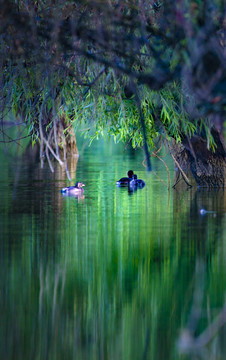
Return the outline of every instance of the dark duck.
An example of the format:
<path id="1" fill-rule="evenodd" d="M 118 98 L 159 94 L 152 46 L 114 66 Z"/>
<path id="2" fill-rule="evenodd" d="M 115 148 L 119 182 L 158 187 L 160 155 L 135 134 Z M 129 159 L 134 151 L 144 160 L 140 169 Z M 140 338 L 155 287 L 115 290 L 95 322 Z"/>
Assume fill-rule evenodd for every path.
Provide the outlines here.
<path id="1" fill-rule="evenodd" d="M 134 174 L 133 170 L 129 170 L 127 173 L 127 177 L 124 177 L 117 181 L 116 184 L 116 185 L 121 186 L 128 186 L 128 185 L 132 179 Z"/>
<path id="2" fill-rule="evenodd" d="M 145 186 L 145 182 L 141 179 L 137 179 L 137 175 L 134 174 L 131 181 L 129 182 L 129 186 L 133 188 L 139 187 L 137 188 L 143 188 Z"/>
<path id="3" fill-rule="evenodd" d="M 74 185 L 76 186 L 71 186 L 63 188 L 61 191 L 64 195 L 81 196 L 82 195 L 84 191 L 83 186 L 84 186 L 86 185 L 81 182 L 78 182 Z"/>

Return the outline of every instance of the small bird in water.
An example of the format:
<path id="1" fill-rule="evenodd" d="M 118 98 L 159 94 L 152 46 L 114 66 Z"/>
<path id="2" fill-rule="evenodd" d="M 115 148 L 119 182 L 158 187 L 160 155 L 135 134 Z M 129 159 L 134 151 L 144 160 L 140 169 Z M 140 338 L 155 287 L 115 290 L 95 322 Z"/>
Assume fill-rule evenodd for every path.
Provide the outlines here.
<path id="1" fill-rule="evenodd" d="M 129 185 L 130 187 L 134 187 L 143 188 L 145 186 L 145 182 L 141 179 L 137 179 L 137 175 L 134 174 L 131 181 L 130 181 Z"/>
<path id="2" fill-rule="evenodd" d="M 200 214 L 203 215 L 207 214 L 208 213 L 212 213 L 216 215 L 215 211 L 208 211 L 202 208 L 200 211 Z"/>
<path id="3" fill-rule="evenodd" d="M 128 185 L 132 179 L 134 174 L 133 170 L 129 170 L 127 173 L 127 177 L 124 177 L 117 181 L 116 184 L 116 185 L 121 186 L 128 186 Z"/>
<path id="4" fill-rule="evenodd" d="M 63 188 L 61 191 L 61 193 L 65 195 L 80 196 L 82 195 L 84 191 L 83 186 L 84 186 L 86 185 L 81 182 L 78 182 L 74 185 L 76 186 L 71 186 Z"/>

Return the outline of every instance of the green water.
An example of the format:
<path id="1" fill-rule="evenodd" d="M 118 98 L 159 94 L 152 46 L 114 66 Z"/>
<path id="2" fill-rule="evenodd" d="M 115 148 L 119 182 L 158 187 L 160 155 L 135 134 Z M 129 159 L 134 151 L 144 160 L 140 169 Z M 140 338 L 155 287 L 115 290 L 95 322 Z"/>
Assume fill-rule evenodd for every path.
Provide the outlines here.
<path id="1" fill-rule="evenodd" d="M 142 164 L 143 152 L 123 152 L 123 146 L 100 143 L 89 148 L 83 146 L 77 165 L 75 160 L 69 164 L 73 181 L 82 181 L 86 184 L 83 198 L 64 198 L 59 190 L 69 184 L 64 169 L 57 165 L 52 175 L 47 166 L 43 169 L 28 156 L 17 159 L 1 151 L 0 196 L 0 267 L 1 271 L 0 286 L 0 358 L 5 360 L 12 359 L 157 359 L 226 359 L 226 326 L 220 325 L 207 343 L 197 349 L 190 349 L 186 355 L 181 336 L 187 328 L 197 340 L 217 318 L 225 303 L 226 277 L 226 199 L 223 191 L 200 191 L 183 188 L 169 191 L 153 174 L 147 174 Z M 115 181 L 124 176 L 130 168 L 146 181 L 146 187 L 130 194 L 126 188 L 116 188 Z M 151 159 L 155 171 L 167 184 L 168 178 L 163 165 L 156 159 Z M 173 163 L 168 157 L 171 179 L 173 183 Z M 199 215 L 201 208 L 214 211 L 203 216 Z"/>

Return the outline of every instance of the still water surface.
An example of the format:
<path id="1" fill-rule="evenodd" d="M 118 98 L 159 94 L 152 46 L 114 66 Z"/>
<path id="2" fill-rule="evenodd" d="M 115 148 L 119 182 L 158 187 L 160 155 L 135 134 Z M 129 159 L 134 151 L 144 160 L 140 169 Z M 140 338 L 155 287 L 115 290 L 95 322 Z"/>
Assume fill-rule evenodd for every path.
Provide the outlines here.
<path id="1" fill-rule="evenodd" d="M 226 359 L 226 326 L 220 326 L 215 336 L 210 336 L 211 340 L 192 354 L 190 347 L 187 356 L 184 351 L 188 343 L 186 334 L 194 335 L 196 339 L 206 330 L 223 308 L 226 290 L 226 199 L 223 191 L 189 190 L 182 188 L 170 191 L 152 174 L 147 174 L 142 164 L 143 152 L 123 152 L 123 146 L 100 143 L 83 149 L 78 160 L 71 160 L 70 167 L 73 182 L 82 181 L 86 185 L 83 198 L 63 197 L 59 190 L 69 184 L 64 169 L 56 166 L 54 175 L 50 172 L 47 166 L 43 169 L 28 156 L 21 159 L 10 158 L 9 154 L 1 153 L 0 194 L 0 226 L 1 230 L 0 255 L 0 308 L 1 312 L 0 333 L 0 359 L 6 359 L 160 359 Z M 130 194 L 126 188 L 117 188 L 114 182 L 124 175 L 131 168 L 146 182 L 146 187 Z M 152 164 L 156 173 L 167 183 L 167 172 L 155 158 Z M 216 212 L 200 216 L 201 207 Z M 173 164 L 168 158 L 171 176 L 173 182 Z"/>

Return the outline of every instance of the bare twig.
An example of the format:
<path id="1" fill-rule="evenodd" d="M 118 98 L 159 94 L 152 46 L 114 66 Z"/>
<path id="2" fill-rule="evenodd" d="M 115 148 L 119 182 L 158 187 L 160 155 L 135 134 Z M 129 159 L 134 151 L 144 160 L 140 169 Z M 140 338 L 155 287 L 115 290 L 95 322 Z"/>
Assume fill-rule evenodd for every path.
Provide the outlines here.
<path id="1" fill-rule="evenodd" d="M 46 155 L 50 169 L 52 173 L 54 173 L 54 169 L 49 156 L 49 150 L 47 146 L 46 147 Z"/>
<path id="2" fill-rule="evenodd" d="M 43 168 L 44 162 L 43 157 L 44 157 L 43 153 L 44 154 L 43 150 L 44 148 L 44 138 L 42 126 L 42 118 L 44 106 L 46 100 L 44 99 L 41 106 L 39 117 L 39 125 L 40 141 L 40 154 L 41 168 Z"/>
<path id="3" fill-rule="evenodd" d="M 50 169 L 53 174 L 54 170 L 54 169 L 49 156 L 49 149 L 47 145 L 46 146 L 46 155 L 49 165 Z M 51 132 L 50 131 L 48 138 L 48 143 L 51 135 Z"/>
<path id="4" fill-rule="evenodd" d="M 179 170 L 177 176 L 177 177 L 175 182 L 173 186 L 171 187 L 175 189 L 176 185 L 183 179 L 179 178 L 181 173 L 180 172 Z"/>
<path id="5" fill-rule="evenodd" d="M 52 96 L 52 101 L 53 117 L 53 122 L 54 136 L 55 148 L 57 157 L 60 158 L 59 151 L 58 141 L 57 132 L 57 123 L 59 123 L 59 120 L 58 115 L 56 109 L 55 102 L 55 98 L 56 97 Z"/>
<path id="6" fill-rule="evenodd" d="M 156 157 L 165 165 L 168 175 L 168 190 L 170 187 L 170 175 L 169 170 L 166 164 L 163 159 L 162 159 L 155 153 L 154 153 L 150 156 L 155 156 Z"/>
<path id="7" fill-rule="evenodd" d="M 62 166 L 64 163 L 62 161 L 57 155 L 52 148 L 48 141 L 44 138 L 43 139 L 44 143 L 46 144 L 52 154 L 60 164 Z"/>
<path id="8" fill-rule="evenodd" d="M 59 122 L 61 130 L 62 136 L 62 140 L 64 155 L 65 168 L 69 181 L 71 181 L 71 178 L 70 173 L 68 169 L 67 160 L 67 152 L 65 143 L 65 139 L 64 130 L 61 122 Z"/>
<path id="9" fill-rule="evenodd" d="M 132 139 L 131 137 L 126 144 L 123 151 L 126 151 L 127 148 Z"/>
<path id="10" fill-rule="evenodd" d="M 39 122 L 40 140 L 40 153 L 41 167 L 43 168 L 44 148 L 44 143 L 48 149 L 49 149 L 52 154 L 60 164 L 62 167 L 63 163 L 62 160 L 60 158 L 54 151 L 51 146 L 49 142 L 44 136 L 42 126 L 42 118 L 44 107 L 44 106 L 46 99 L 44 99 L 42 104 L 41 107 L 39 117 Z"/>
<path id="11" fill-rule="evenodd" d="M 189 180 L 187 176 L 186 175 L 178 162 L 172 153 L 170 145 L 168 139 L 167 141 L 167 137 L 166 135 L 166 140 L 168 147 L 170 153 L 173 159 L 180 171 L 183 178 L 183 179 L 188 186 L 191 187 L 193 186 L 189 183 Z"/>
<path id="12" fill-rule="evenodd" d="M 158 150 L 154 152 L 156 153 L 155 154 L 159 153 L 161 151 L 162 147 L 162 141 L 161 144 Z"/>
<path id="13" fill-rule="evenodd" d="M 0 143 L 8 143 L 15 142 L 18 144 L 16 145 L 21 145 L 16 142 L 18 141 L 24 139 L 31 136 L 32 135 L 27 135 L 19 138 L 9 140 L 5 140 L 1 141 L 0 139 Z M 9 136 L 8 135 L 4 133 L 5 136 Z"/>
<path id="14" fill-rule="evenodd" d="M 152 169 L 153 174 L 167 187 L 167 184 L 162 180 L 161 179 Z M 169 190 L 169 187 L 168 188 Z"/>
<path id="15" fill-rule="evenodd" d="M 164 165 L 166 168 L 168 175 L 168 191 L 170 187 L 170 175 L 169 170 L 166 164 L 163 159 L 159 156 L 156 154 L 161 150 L 162 146 L 162 143 L 160 147 L 156 152 L 154 152 L 150 155 L 149 156 L 149 157 L 153 157 L 153 156 L 158 158 Z M 153 174 L 167 187 L 166 183 L 152 170 Z M 144 167 L 147 167 L 145 163 L 146 161 L 146 159 L 144 159 L 142 163 Z"/>
<path id="16" fill-rule="evenodd" d="M 96 82 L 104 72 L 106 68 L 105 67 L 104 65 L 102 68 L 103 69 L 101 69 L 99 74 L 95 77 L 93 81 L 88 84 L 86 84 L 84 85 L 89 87 L 85 90 L 85 91 L 83 95 L 84 97 L 87 93 Z"/>

